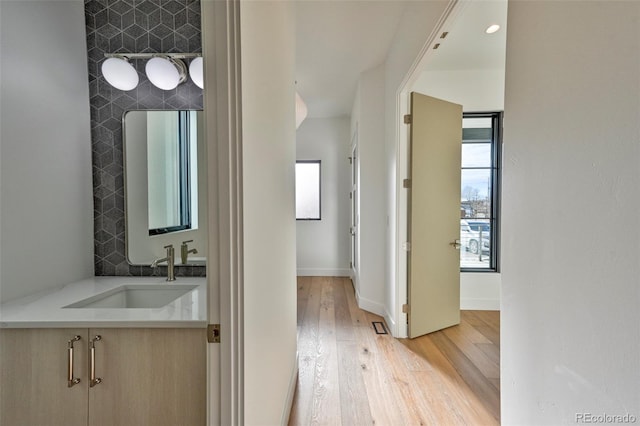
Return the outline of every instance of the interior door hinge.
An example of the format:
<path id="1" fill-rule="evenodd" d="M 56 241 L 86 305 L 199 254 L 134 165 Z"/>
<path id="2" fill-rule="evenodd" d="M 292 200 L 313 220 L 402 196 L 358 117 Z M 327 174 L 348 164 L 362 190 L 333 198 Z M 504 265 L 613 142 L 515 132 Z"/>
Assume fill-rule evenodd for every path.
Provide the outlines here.
<path id="1" fill-rule="evenodd" d="M 348 158 L 350 165 L 353 164 L 353 160 L 356 158 L 354 157 L 349 156 Z"/>
<path id="2" fill-rule="evenodd" d="M 410 311 L 410 306 L 407 304 L 403 304 L 402 307 L 402 312 L 406 314 L 408 314 Z"/>
<path id="3" fill-rule="evenodd" d="M 409 242 L 403 242 L 402 245 L 402 249 L 408 252 L 411 251 L 411 243 Z"/>
<path id="4" fill-rule="evenodd" d="M 412 122 L 412 116 L 410 114 L 406 114 L 405 116 L 404 114 L 403 120 L 404 124 L 411 124 Z"/>
<path id="5" fill-rule="evenodd" d="M 353 269 L 353 262 L 350 262 L 349 265 L 350 265 L 350 269 Z"/>
<path id="6" fill-rule="evenodd" d="M 411 179 L 403 179 L 403 188 L 407 188 L 405 189 L 411 188 Z"/>
<path id="7" fill-rule="evenodd" d="M 209 324 L 207 327 L 207 339 L 208 343 L 220 343 L 220 324 Z"/>
<path id="8" fill-rule="evenodd" d="M 349 198 L 350 200 L 353 199 L 353 192 L 350 192 L 349 194 Z"/>

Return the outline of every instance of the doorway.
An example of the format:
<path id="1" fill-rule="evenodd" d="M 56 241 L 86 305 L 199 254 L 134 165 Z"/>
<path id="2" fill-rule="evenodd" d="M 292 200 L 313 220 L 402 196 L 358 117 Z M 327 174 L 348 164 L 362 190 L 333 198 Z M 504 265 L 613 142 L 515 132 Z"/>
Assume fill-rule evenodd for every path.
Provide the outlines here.
<path id="1" fill-rule="evenodd" d="M 407 264 L 409 246 L 405 243 L 410 240 L 407 230 L 408 205 L 409 201 L 407 192 L 403 187 L 403 179 L 409 176 L 409 159 L 408 126 L 403 123 L 403 117 L 409 113 L 409 94 L 414 91 L 463 105 L 463 112 L 504 111 L 504 73 L 506 45 L 506 24 L 507 0 L 457 2 L 440 27 L 434 32 L 414 70 L 407 76 L 399 91 L 397 115 L 398 153 L 396 160 L 396 209 L 397 213 L 395 246 L 396 250 L 395 283 L 394 293 L 396 302 L 394 319 L 397 327 L 394 334 L 398 337 L 407 337 L 407 316 L 402 307 L 408 301 L 407 280 L 408 275 Z M 499 268 L 494 271 L 484 272 L 470 272 L 460 274 L 460 295 L 461 309 L 489 309 L 498 310 L 500 305 L 500 275 Z M 490 21 L 499 23 L 501 28 L 497 33 L 485 34 L 485 24 Z"/>

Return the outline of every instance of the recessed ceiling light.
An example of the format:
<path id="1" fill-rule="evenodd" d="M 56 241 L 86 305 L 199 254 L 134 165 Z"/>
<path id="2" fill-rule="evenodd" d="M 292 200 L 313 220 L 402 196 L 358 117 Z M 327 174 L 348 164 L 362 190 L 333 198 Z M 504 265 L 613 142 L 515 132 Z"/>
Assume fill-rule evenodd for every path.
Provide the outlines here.
<path id="1" fill-rule="evenodd" d="M 486 28 L 485 32 L 488 34 L 492 34 L 496 32 L 500 29 L 500 25 L 494 24 L 493 24 Z"/>

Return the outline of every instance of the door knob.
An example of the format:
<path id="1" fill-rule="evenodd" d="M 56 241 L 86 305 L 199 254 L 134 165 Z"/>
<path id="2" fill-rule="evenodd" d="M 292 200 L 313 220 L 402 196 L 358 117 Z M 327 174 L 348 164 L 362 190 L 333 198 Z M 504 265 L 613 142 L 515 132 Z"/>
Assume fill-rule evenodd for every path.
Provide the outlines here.
<path id="1" fill-rule="evenodd" d="M 461 246 L 460 240 L 457 239 L 452 242 L 449 243 L 449 245 L 453 246 L 456 250 L 460 250 Z"/>

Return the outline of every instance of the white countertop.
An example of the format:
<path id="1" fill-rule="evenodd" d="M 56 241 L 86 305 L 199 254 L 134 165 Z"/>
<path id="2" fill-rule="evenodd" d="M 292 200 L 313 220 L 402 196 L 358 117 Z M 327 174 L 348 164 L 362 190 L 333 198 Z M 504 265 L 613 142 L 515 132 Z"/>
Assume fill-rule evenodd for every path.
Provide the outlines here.
<path id="1" fill-rule="evenodd" d="M 171 285 L 197 285 L 198 287 L 163 307 L 150 309 L 144 308 L 63 308 L 68 305 L 124 285 L 150 285 L 167 284 L 166 279 L 162 277 L 95 277 L 5 303 L 0 305 L 0 328 L 68 328 L 83 327 L 158 328 L 205 328 L 207 323 L 206 308 L 206 278 L 179 277 Z"/>

